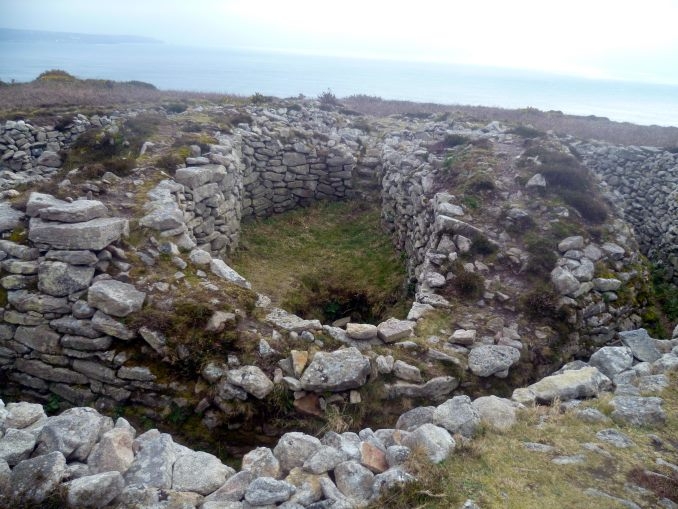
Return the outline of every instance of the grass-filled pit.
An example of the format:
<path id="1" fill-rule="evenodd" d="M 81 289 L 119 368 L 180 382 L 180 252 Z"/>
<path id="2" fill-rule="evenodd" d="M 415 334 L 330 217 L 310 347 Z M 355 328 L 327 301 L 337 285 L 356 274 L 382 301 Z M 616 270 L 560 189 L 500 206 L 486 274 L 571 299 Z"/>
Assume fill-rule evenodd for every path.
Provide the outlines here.
<path id="1" fill-rule="evenodd" d="M 242 229 L 241 248 L 232 261 L 235 268 L 252 283 L 254 289 L 271 297 L 275 304 L 308 319 L 318 319 L 326 323 L 348 316 L 354 321 L 375 323 L 390 316 L 403 318 L 409 308 L 406 299 L 406 270 L 403 258 L 394 248 L 390 238 L 381 228 L 379 204 L 365 201 L 321 202 L 306 208 L 294 210 L 265 219 L 245 223 Z"/>

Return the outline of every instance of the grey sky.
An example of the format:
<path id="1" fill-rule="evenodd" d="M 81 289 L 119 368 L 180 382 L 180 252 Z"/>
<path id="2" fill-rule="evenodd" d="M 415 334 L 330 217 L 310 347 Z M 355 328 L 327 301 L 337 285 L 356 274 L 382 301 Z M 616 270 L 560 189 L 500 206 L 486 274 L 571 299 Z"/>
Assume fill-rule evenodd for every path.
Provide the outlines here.
<path id="1" fill-rule="evenodd" d="M 169 43 L 198 46 L 221 46 L 384 58 L 449 61 L 459 63 L 533 69 L 598 78 L 625 79 L 678 84 L 678 0 L 647 0 L 643 2 L 622 0 L 570 0 L 566 3 L 543 0 L 494 0 L 472 1 L 417 0 L 401 1 L 344 0 L 337 2 L 310 0 L 117 0 L 110 2 L 91 0 L 0 0 L 0 27 L 93 33 L 147 35 Z"/>

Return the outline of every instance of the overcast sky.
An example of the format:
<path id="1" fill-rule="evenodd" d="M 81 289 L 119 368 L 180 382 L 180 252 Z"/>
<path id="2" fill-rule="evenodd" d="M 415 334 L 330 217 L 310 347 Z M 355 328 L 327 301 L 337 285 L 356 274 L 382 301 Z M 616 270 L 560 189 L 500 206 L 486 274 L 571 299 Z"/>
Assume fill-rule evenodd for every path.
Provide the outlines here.
<path id="1" fill-rule="evenodd" d="M 115 0 L 104 2 L 96 0 L 0 0 L 0 27 L 90 33 L 146 35 L 173 44 L 265 49 L 351 56 L 421 60 L 437 60 L 468 64 L 534 69 L 598 78 L 623 79 L 678 84 L 678 0 L 576 0 L 562 1 L 540 0 L 514 0 L 451 1 L 417 0 L 401 1 L 341 0 L 330 2 L 319 0 Z"/>

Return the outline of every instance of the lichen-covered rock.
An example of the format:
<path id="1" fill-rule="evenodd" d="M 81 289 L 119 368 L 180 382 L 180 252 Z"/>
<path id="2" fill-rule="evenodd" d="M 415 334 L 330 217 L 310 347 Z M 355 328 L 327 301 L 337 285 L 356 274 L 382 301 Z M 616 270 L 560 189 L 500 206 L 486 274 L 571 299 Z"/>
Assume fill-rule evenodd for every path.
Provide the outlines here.
<path id="1" fill-rule="evenodd" d="M 10 481 L 10 498 L 20 506 L 21 503 L 31 503 L 40 504 L 57 488 L 63 477 L 66 466 L 64 455 L 56 451 L 22 461 L 16 465 L 12 471 Z"/>
<path id="2" fill-rule="evenodd" d="M 346 332 L 350 338 L 358 340 L 367 340 L 372 339 L 377 337 L 377 327 L 373 325 L 369 324 L 353 323 L 348 323 L 346 326 Z"/>
<path id="3" fill-rule="evenodd" d="M 592 355 L 589 361 L 590 365 L 596 367 L 605 375 L 611 379 L 616 375 L 630 368 L 633 363 L 633 357 L 631 349 L 627 347 L 615 347 L 607 346 L 601 348 Z"/>
<path id="4" fill-rule="evenodd" d="M 137 290 L 134 285 L 111 279 L 105 280 L 97 281 L 89 287 L 87 301 L 89 306 L 100 310 L 109 315 L 117 317 L 124 317 L 141 309 L 145 298 L 146 294 Z"/>
<path id="5" fill-rule="evenodd" d="M 108 209 L 104 204 L 97 200 L 77 200 L 69 203 L 54 205 L 41 209 L 39 215 L 43 220 L 56 221 L 64 223 L 78 223 L 104 217 L 108 215 Z"/>
<path id="6" fill-rule="evenodd" d="M 277 479 L 282 475 L 280 463 L 273 453 L 271 449 L 264 447 L 257 447 L 243 456 L 242 461 L 242 470 L 246 470 L 251 471 L 254 477 L 269 477 Z"/>
<path id="7" fill-rule="evenodd" d="M 502 431 L 506 431 L 516 424 L 517 420 L 516 413 L 518 409 L 523 408 L 523 405 L 510 400 L 491 395 L 477 398 L 472 402 L 472 406 L 479 412 L 481 423 L 493 428 Z"/>
<path id="8" fill-rule="evenodd" d="M 646 330 L 641 328 L 641 329 L 629 331 L 624 331 L 619 333 L 619 337 L 624 345 L 630 348 L 634 357 L 643 362 L 653 362 L 659 359 L 661 355 L 655 344 L 655 341 L 649 335 Z"/>
<path id="9" fill-rule="evenodd" d="M 94 408 L 71 408 L 56 416 L 50 417 L 42 428 L 37 438 L 36 455 L 45 454 L 55 451 L 61 452 L 67 459 L 81 461 L 85 461 L 89 455 L 94 445 L 105 432 L 113 428 L 112 420 L 108 417 L 100 415 Z"/>
<path id="10" fill-rule="evenodd" d="M 310 391 L 341 391 L 360 387 L 366 383 L 367 377 L 370 372 L 370 361 L 362 355 L 356 347 L 351 347 L 330 352 L 317 352 L 303 374 L 300 380 L 303 388 Z"/>
<path id="11" fill-rule="evenodd" d="M 129 227 L 127 219 L 118 218 L 99 218 L 79 223 L 61 223 L 46 221 L 36 218 L 32 218 L 29 225 L 29 239 L 36 244 L 44 244 L 56 249 L 79 250 L 92 250 L 99 251 L 128 233 Z"/>
<path id="12" fill-rule="evenodd" d="M 75 266 L 61 262 L 52 261 L 50 262 L 44 262 L 40 264 L 38 275 L 38 289 L 43 293 L 56 297 L 62 297 L 88 288 L 94 275 L 95 267 L 79 266 Z"/>
<path id="13" fill-rule="evenodd" d="M 413 450 L 419 448 L 423 450 L 429 460 L 434 463 L 439 463 L 447 459 L 454 450 L 456 445 L 455 441 L 447 430 L 443 428 L 430 423 L 426 423 L 415 429 L 403 439 L 403 445 Z"/>
<path id="14" fill-rule="evenodd" d="M 294 486 L 285 481 L 275 479 L 267 477 L 260 477 L 253 480 L 247 488 L 245 492 L 245 500 L 250 504 L 256 506 L 261 506 L 274 504 L 288 500 L 296 490 Z"/>
<path id="15" fill-rule="evenodd" d="M 481 345 L 471 350 L 468 357 L 468 365 L 470 370 L 477 376 L 486 377 L 506 373 L 508 369 L 519 361 L 520 357 L 520 351 L 514 347 L 501 345 Z"/>
<path id="16" fill-rule="evenodd" d="M 99 473 L 113 471 L 125 473 L 134 460 L 133 446 L 134 436 L 132 430 L 128 428 L 115 428 L 103 434 L 100 441 L 93 448 L 87 460 L 87 463 L 92 473 Z"/>
<path id="17" fill-rule="evenodd" d="M 391 343 L 399 340 L 408 338 L 413 335 L 416 322 L 405 320 L 399 320 L 395 318 L 389 318 L 389 319 L 381 323 L 377 326 L 379 338 L 386 343 Z"/>
<path id="18" fill-rule="evenodd" d="M 556 267 L 551 273 L 551 280 L 560 295 L 570 295 L 575 293 L 580 288 L 581 284 L 575 275 L 564 267 Z"/>
<path id="19" fill-rule="evenodd" d="M 170 435 L 166 434 L 149 435 L 148 440 L 143 437 L 151 432 L 147 433 L 138 437 L 135 443 L 139 450 L 132 464 L 124 475 L 126 483 L 130 485 L 138 485 L 161 489 L 170 489 L 172 485 L 172 470 L 177 457 L 174 443 Z"/>
<path id="20" fill-rule="evenodd" d="M 611 380 L 594 367 L 586 367 L 576 370 L 569 370 L 559 374 L 549 376 L 527 387 L 514 390 L 512 399 L 524 404 L 543 403 L 550 403 L 556 399 L 563 401 L 568 401 L 574 399 L 597 397 L 603 391 L 612 388 Z"/>
<path id="21" fill-rule="evenodd" d="M 248 393 L 259 399 L 265 398 L 274 389 L 274 384 L 258 366 L 246 366 L 228 371 L 226 377 L 229 383 L 243 389 Z"/>
<path id="22" fill-rule="evenodd" d="M 457 396 L 436 407 L 433 413 L 432 420 L 433 424 L 443 427 L 451 433 L 459 433 L 464 436 L 468 437 L 472 437 L 480 424 L 480 414 L 472 405 L 469 397 L 465 395 L 461 396 Z"/>
<path id="23" fill-rule="evenodd" d="M 284 474 L 288 472 L 293 468 L 298 467 L 302 467 L 305 461 L 320 448 L 322 444 L 319 439 L 299 432 L 291 432 L 283 435 L 279 440 L 273 451 L 274 455 L 279 461 Z"/>
<path id="24" fill-rule="evenodd" d="M 198 493 L 202 495 L 208 495 L 223 485 L 226 479 L 236 473 L 232 468 L 225 465 L 215 456 L 205 452 L 196 451 L 192 451 L 178 457 L 173 466 L 173 472 L 172 489 L 179 491 L 189 491 Z"/>
<path id="25" fill-rule="evenodd" d="M 0 440 L 0 460 L 5 460 L 11 467 L 22 461 L 29 458 L 36 444 L 36 439 L 34 434 L 26 431 L 10 428 L 6 432 Z"/>
<path id="26" fill-rule="evenodd" d="M 626 396 L 617 396 L 609 402 L 614 408 L 611 416 L 616 422 L 635 426 L 662 426 L 666 421 L 666 414 L 661 406 L 663 402 L 662 398 L 654 397 Z"/>
<path id="27" fill-rule="evenodd" d="M 337 487 L 342 494 L 348 498 L 355 501 L 361 501 L 368 500 L 372 494 L 374 475 L 370 470 L 366 468 L 356 461 L 346 461 L 336 466 L 334 473 Z"/>
<path id="28" fill-rule="evenodd" d="M 210 269 L 212 273 L 225 280 L 247 289 L 251 289 L 251 284 L 243 277 L 230 267 L 221 259 L 212 259 L 210 263 Z"/>
<path id="29" fill-rule="evenodd" d="M 123 476 L 118 471 L 110 471 L 78 478 L 65 484 L 66 494 L 66 500 L 70 507 L 87 508 L 97 508 L 104 507 L 118 497 L 122 492 L 125 486 Z"/>

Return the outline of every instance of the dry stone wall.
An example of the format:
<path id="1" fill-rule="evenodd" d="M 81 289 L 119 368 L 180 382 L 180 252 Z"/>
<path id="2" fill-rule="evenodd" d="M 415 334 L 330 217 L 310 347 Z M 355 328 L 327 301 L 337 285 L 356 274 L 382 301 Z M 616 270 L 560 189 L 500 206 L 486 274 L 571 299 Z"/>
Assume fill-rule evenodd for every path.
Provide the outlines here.
<path id="1" fill-rule="evenodd" d="M 610 198 L 623 212 L 625 219 L 634 226 L 635 232 L 642 251 L 652 260 L 661 263 L 666 269 L 669 277 L 678 285 L 678 155 L 652 147 L 622 147 L 600 142 L 595 143 L 581 142 L 573 144 L 583 157 L 585 164 L 604 180 L 610 190 Z"/>

